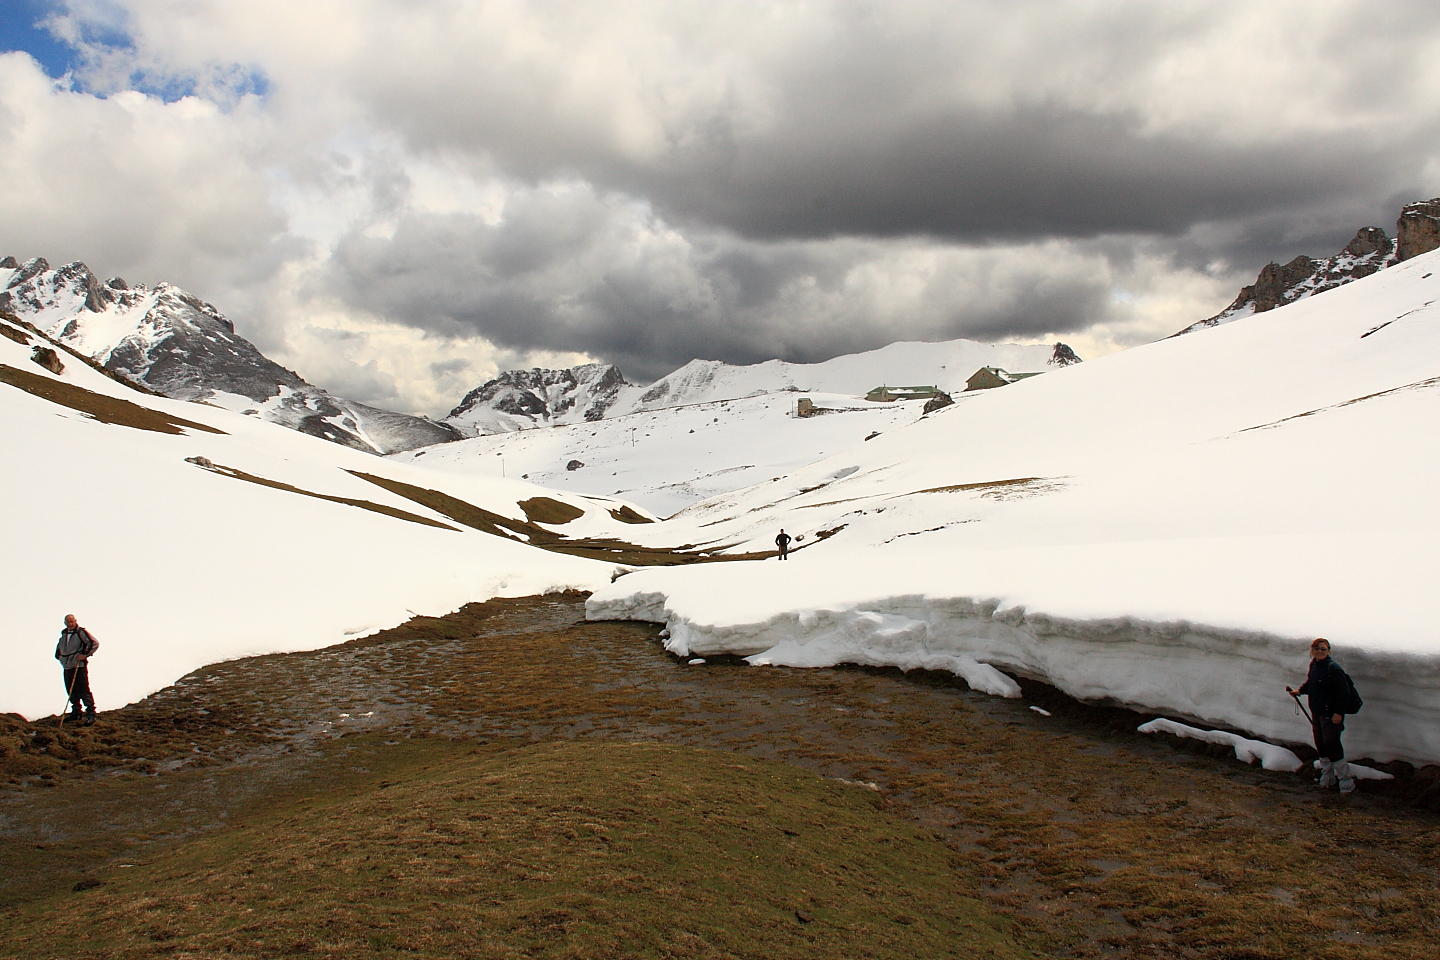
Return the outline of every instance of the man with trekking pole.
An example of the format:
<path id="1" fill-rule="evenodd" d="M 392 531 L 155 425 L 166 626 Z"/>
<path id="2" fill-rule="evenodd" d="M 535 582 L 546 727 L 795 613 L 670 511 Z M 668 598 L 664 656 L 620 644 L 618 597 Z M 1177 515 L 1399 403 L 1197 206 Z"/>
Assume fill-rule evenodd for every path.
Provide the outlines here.
<path id="1" fill-rule="evenodd" d="M 1344 727 L 1345 714 L 1357 712 L 1362 704 L 1352 682 L 1343 669 L 1330 658 L 1330 645 L 1327 639 L 1317 638 L 1310 645 L 1310 661 L 1307 679 L 1297 690 L 1286 685 L 1286 692 L 1292 696 L 1311 724 L 1315 747 L 1320 756 L 1319 763 L 1321 775 L 1318 785 L 1322 790 L 1337 786 L 1341 794 L 1353 793 L 1355 785 L 1341 740 Z M 1299 700 L 1300 694 L 1307 694 L 1310 708 L 1307 712 Z"/>
<path id="2" fill-rule="evenodd" d="M 88 678 L 88 658 L 98 650 L 99 644 L 86 628 L 80 626 L 74 614 L 67 614 L 64 619 L 65 624 L 56 647 L 55 656 L 62 664 L 63 677 L 71 710 L 70 718 L 86 726 L 94 725 L 96 718 L 96 709 Z M 61 725 L 65 721 L 62 712 Z M 82 702 L 85 710 L 82 716 Z"/>

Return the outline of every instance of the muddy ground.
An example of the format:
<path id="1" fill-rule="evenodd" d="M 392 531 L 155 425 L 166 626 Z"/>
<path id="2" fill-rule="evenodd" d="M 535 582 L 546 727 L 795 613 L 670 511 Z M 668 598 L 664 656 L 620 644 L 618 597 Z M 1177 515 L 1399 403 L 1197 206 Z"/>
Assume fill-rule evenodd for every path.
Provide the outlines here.
<path id="1" fill-rule="evenodd" d="M 1274 774 L 1241 764 L 1222 751 L 1133 731 L 1147 716 L 1077 704 L 1041 685 L 1027 684 L 1021 701 L 979 696 L 950 676 L 855 669 L 785 670 L 724 661 L 691 667 L 667 655 L 649 624 L 583 623 L 583 597 L 572 594 L 473 605 L 447 618 L 421 618 L 394 630 L 326 650 L 246 659 L 207 667 L 138 704 L 105 714 L 94 728 L 57 729 L 55 720 L 0 722 L 0 838 L 0 922 L 61 891 L 77 895 L 117 866 L 235 828 L 273 797 L 347 789 L 336 765 L 337 744 L 439 741 L 484 746 L 580 740 L 700 746 L 775 761 L 876 790 L 883 807 L 953 851 L 957 887 L 1008 918 L 1026 945 L 1044 955 L 1084 957 L 1434 957 L 1440 929 L 1440 817 L 1433 809 L 1435 769 L 1383 785 L 1365 781 L 1349 799 L 1318 793 L 1302 775 Z M 96 658 L 93 683 L 104 684 L 104 660 Z"/>

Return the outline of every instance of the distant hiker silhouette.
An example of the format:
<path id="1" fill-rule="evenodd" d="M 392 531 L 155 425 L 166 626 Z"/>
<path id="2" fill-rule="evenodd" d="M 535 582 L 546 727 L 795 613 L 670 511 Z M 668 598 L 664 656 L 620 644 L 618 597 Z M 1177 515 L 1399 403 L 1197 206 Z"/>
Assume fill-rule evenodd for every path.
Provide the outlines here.
<path id="1" fill-rule="evenodd" d="M 1351 680 L 1342 668 L 1330 658 L 1330 644 L 1325 638 L 1316 638 L 1310 645 L 1310 661 L 1307 679 L 1297 690 L 1286 685 L 1286 692 L 1298 701 L 1300 695 L 1307 694 L 1310 706 L 1307 716 L 1311 722 L 1315 747 L 1320 756 L 1319 763 L 1322 774 L 1318 784 L 1323 790 L 1337 786 L 1343 795 L 1356 789 L 1352 773 L 1345 758 L 1342 737 L 1345 715 L 1357 712 L 1363 704 Z"/>
<path id="2" fill-rule="evenodd" d="M 71 708 L 70 718 L 87 726 L 92 725 L 96 718 L 95 702 L 88 681 L 88 658 L 98 650 L 99 644 L 86 628 L 81 627 L 74 614 L 67 614 L 64 619 L 65 624 L 56 647 L 55 656 L 62 664 L 63 678 Z M 85 710 L 82 716 L 82 702 Z"/>
<path id="3" fill-rule="evenodd" d="M 792 539 L 782 528 L 775 539 L 779 554 L 778 559 L 783 561 L 787 559 L 788 549 Z"/>

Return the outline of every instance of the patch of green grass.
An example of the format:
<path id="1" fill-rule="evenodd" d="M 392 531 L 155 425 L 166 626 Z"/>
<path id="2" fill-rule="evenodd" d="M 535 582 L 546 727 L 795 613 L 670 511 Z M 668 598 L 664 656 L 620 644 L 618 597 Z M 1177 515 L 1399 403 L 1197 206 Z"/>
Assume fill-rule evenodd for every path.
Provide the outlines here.
<path id="1" fill-rule="evenodd" d="M 787 766 L 746 756 L 650 742 L 565 741 L 510 748 L 483 747 L 461 757 L 456 743 L 423 741 L 351 744 L 350 758 L 365 760 L 368 782 L 311 797 L 272 798 L 267 814 L 153 856 L 148 862 L 98 875 L 101 885 L 27 904 L 7 917 L 7 947 L 15 957 L 93 956 L 101 943 L 106 957 L 179 956 L 510 957 L 1024 957 L 1007 924 L 959 889 L 952 851 L 881 809 L 879 795 Z"/>

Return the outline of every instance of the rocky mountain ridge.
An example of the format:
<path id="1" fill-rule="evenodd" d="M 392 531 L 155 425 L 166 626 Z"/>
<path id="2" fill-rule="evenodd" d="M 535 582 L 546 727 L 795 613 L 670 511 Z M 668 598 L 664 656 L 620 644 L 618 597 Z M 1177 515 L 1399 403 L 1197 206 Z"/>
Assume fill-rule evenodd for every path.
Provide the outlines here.
<path id="1" fill-rule="evenodd" d="M 1335 288 L 1440 247 L 1440 198 L 1405 205 L 1396 223 L 1396 238 L 1392 241 L 1379 226 L 1364 226 L 1340 252 L 1330 257 L 1317 259 L 1301 255 L 1283 265 L 1272 262 L 1263 267 L 1254 284 L 1243 287 L 1234 301 L 1217 315 L 1197 322 L 1177 332 L 1176 336 L 1215 326 L 1291 303 Z"/>
<path id="2" fill-rule="evenodd" d="M 615 366 L 595 362 L 561 370 L 536 368 L 528 371 L 507 371 L 467 393 L 461 403 L 442 421 L 468 437 L 497 434 L 536 427 L 590 422 L 642 412 L 786 391 L 860 395 L 881 384 L 926 384 L 957 392 L 964 389 L 966 378 L 983 366 L 998 366 L 1015 371 L 1043 371 L 1082 362 L 1072 349 L 1063 343 L 1048 345 L 984 344 L 965 339 L 936 343 L 899 343 L 810 365 L 776 360 L 741 366 L 713 360 L 695 359 L 646 387 L 629 383 Z"/>
<path id="3" fill-rule="evenodd" d="M 85 356 L 93 357 L 107 369 L 163 395 L 180 400 L 203 400 L 368 452 L 390 453 L 458 438 L 453 429 L 425 418 L 387 411 L 334 396 L 264 356 L 253 344 L 235 332 L 233 323 L 214 306 L 170 284 L 132 286 L 119 276 L 103 282 L 82 262 L 77 261 L 52 270 L 42 257 L 19 263 L 11 256 L 0 261 L 0 309 L 13 313 Z"/>

